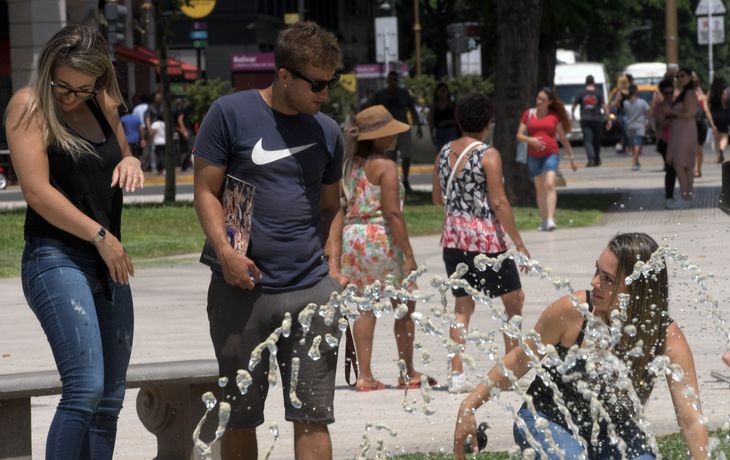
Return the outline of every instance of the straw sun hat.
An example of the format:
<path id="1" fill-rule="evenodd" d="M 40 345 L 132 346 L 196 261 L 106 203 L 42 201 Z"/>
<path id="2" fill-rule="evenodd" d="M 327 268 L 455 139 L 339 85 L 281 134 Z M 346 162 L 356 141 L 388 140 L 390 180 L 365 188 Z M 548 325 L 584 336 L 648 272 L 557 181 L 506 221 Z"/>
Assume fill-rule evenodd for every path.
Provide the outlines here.
<path id="1" fill-rule="evenodd" d="M 358 113 L 348 128 L 347 133 L 352 137 L 358 141 L 377 139 L 402 133 L 409 130 L 410 126 L 393 118 L 389 111 L 382 105 L 376 105 L 365 109 Z"/>

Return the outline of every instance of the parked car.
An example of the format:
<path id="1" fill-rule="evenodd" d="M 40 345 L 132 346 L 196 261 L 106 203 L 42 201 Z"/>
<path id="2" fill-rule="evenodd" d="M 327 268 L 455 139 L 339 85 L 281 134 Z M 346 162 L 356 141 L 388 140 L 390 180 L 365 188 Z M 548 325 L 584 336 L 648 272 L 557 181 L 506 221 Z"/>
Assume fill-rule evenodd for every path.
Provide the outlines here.
<path id="1" fill-rule="evenodd" d="M 668 66 L 662 62 L 642 62 L 629 65 L 624 70 L 624 74 L 630 74 L 633 78 L 633 83 L 638 86 L 647 85 L 657 85 L 664 77 Z"/>

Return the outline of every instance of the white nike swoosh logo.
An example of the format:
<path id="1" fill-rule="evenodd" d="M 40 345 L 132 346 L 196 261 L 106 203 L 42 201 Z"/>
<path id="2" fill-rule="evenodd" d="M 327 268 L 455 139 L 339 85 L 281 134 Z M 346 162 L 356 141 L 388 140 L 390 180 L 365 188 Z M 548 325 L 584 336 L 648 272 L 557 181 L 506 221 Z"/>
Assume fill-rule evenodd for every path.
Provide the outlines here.
<path id="1" fill-rule="evenodd" d="M 267 150 L 263 148 L 262 141 L 261 137 L 252 150 L 252 160 L 255 165 L 265 165 L 277 161 L 281 159 L 298 153 L 316 144 L 317 143 L 313 143 L 290 148 L 275 150 Z"/>

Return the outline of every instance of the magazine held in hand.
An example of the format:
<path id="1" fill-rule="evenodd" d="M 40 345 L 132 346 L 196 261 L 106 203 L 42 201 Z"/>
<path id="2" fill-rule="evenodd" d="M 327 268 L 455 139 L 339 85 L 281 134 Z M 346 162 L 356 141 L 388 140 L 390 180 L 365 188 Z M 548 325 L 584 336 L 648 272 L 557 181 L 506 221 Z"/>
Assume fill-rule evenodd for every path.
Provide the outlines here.
<path id="1" fill-rule="evenodd" d="M 248 248 L 251 232 L 251 215 L 253 208 L 253 200 L 256 186 L 227 174 L 221 199 L 224 215 L 226 232 L 229 242 L 236 252 L 242 255 L 246 254 Z M 207 238 L 200 257 L 201 262 L 220 272 L 222 271 L 219 259 Z"/>

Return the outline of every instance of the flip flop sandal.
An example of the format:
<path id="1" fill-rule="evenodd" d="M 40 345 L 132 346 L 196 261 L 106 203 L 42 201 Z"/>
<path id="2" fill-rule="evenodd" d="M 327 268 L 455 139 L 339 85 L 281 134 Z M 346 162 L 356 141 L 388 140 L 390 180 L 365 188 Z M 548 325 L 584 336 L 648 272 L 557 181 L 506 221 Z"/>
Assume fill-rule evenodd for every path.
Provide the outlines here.
<path id="1" fill-rule="evenodd" d="M 421 381 L 420 379 L 417 381 L 409 381 L 408 385 L 401 381 L 400 380 L 396 388 L 399 389 L 417 389 L 421 387 Z M 428 384 L 432 387 L 438 384 L 437 380 L 430 376 L 426 376 L 428 379 Z M 423 379 L 423 373 L 421 377 Z"/>

